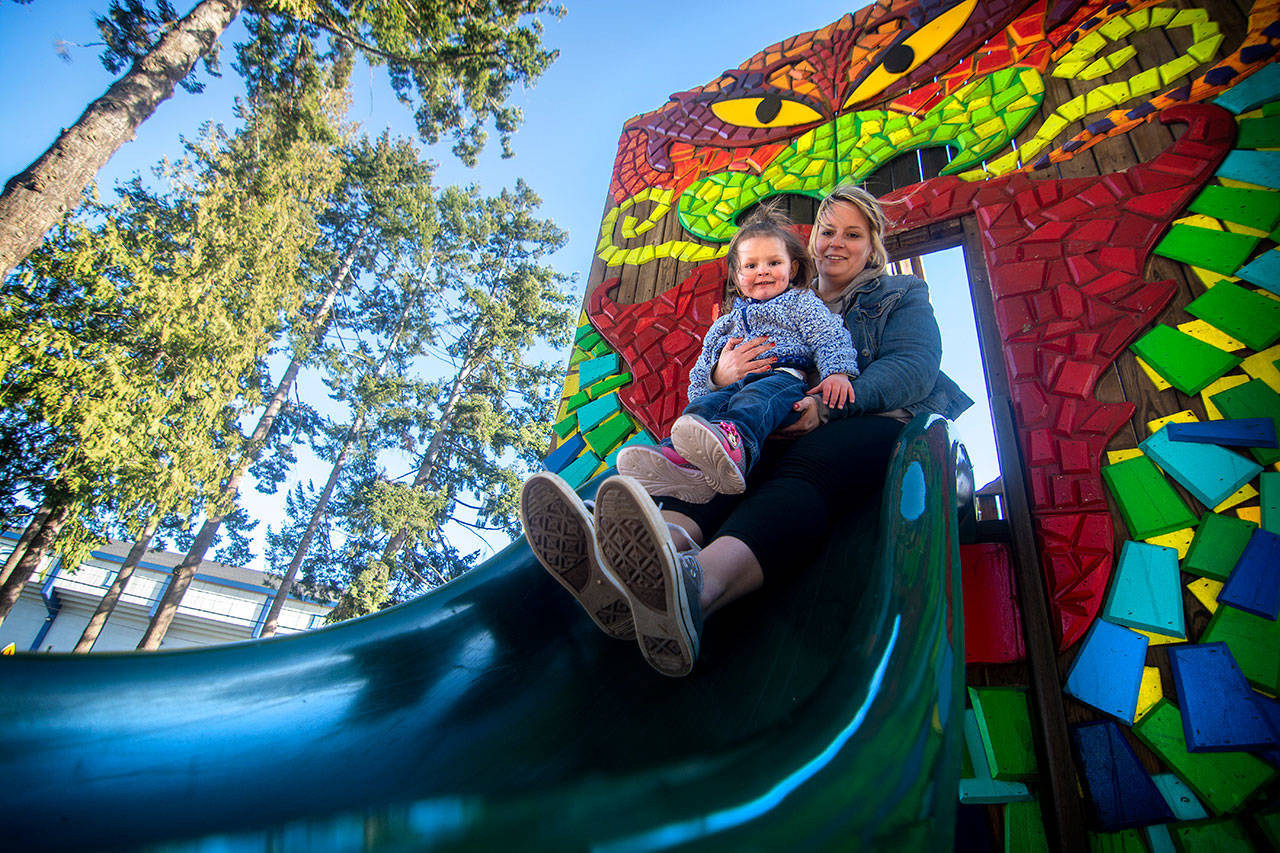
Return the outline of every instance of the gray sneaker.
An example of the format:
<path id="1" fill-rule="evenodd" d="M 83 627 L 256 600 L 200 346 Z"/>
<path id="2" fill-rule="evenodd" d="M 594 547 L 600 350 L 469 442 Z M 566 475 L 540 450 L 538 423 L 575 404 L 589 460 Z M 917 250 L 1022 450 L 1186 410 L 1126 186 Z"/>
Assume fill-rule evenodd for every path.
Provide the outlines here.
<path id="1" fill-rule="evenodd" d="M 609 478 L 598 488 L 596 496 L 596 534 L 605 570 L 617 578 L 629 593 L 638 643 L 645 658 L 660 673 L 670 676 L 683 676 L 690 673 L 699 651 L 702 616 L 699 597 L 702 587 L 702 572 L 694 551 L 678 552 L 656 505 L 637 480 L 621 475 Z"/>
<path id="2" fill-rule="evenodd" d="M 602 570 L 592 517 L 583 502 L 567 483 L 557 475 L 545 471 L 531 475 L 522 488 L 520 510 L 522 525 L 531 549 L 543 567 L 567 590 L 573 595 L 600 629 L 614 638 L 629 640 L 635 637 L 631 608 L 625 591 L 615 580 Z"/>

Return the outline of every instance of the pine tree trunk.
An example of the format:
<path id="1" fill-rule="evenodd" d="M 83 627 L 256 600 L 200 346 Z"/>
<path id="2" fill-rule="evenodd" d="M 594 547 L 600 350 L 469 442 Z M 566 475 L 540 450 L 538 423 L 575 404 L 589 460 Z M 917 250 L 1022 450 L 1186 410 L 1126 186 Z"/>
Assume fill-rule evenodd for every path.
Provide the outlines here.
<path id="1" fill-rule="evenodd" d="M 38 567 L 45 554 L 56 539 L 63 526 L 70 517 L 73 504 L 69 502 L 55 501 L 43 523 L 31 540 L 29 545 L 5 583 L 0 588 L 0 625 L 16 603 L 26 583 Z"/>
<path id="2" fill-rule="evenodd" d="M 269 637 L 274 635 L 277 629 L 281 612 L 329 502 L 351 446 L 363 425 L 363 412 L 349 430 L 341 450 L 332 467 L 328 478 L 303 535 L 296 549 L 289 566 L 272 600 L 260 637 Z"/>
<path id="3" fill-rule="evenodd" d="M 183 560 L 172 572 L 172 579 L 138 647 L 147 650 L 158 649 L 194 575 L 215 539 L 227 512 L 221 512 L 208 516 Z M 302 358 L 296 357 L 291 361 L 246 445 L 245 451 L 222 489 L 221 504 L 228 507 L 233 505 L 244 477 L 259 454 L 302 366 Z M 315 343 L 319 343 L 327 330 L 331 310 L 337 294 L 346 280 L 368 232 L 367 225 L 359 234 L 331 276 L 327 292 L 313 319 Z"/>
<path id="4" fill-rule="evenodd" d="M 100 602 L 72 652 L 85 653 L 90 652 L 119 600 L 136 567 L 145 553 L 159 525 L 159 514 L 149 519 L 142 533 L 138 536 L 112 584 Z"/>
<path id="5" fill-rule="evenodd" d="M 119 147 L 135 137 L 137 128 L 169 97 L 197 60 L 209 52 L 222 33 L 247 4 L 247 0 L 202 0 L 188 15 L 176 23 L 147 55 L 134 62 L 129 71 L 86 109 L 74 125 L 64 130 L 52 146 L 25 170 L 11 178 L 0 195 L 0 280 L 33 250 L 64 214 L 78 206 L 81 192 Z"/>
<path id="6" fill-rule="evenodd" d="M 342 448 L 333 465 L 325 486 L 279 588 L 274 597 L 260 636 L 273 636 L 278 626 L 279 615 L 290 590 L 329 502 L 351 447 L 362 432 L 367 412 L 362 408 L 347 431 Z M 379 378 L 385 375 L 388 362 L 398 343 L 410 308 L 416 295 L 412 291 L 404 302 L 394 330 L 376 370 L 375 375 Z"/>
<path id="7" fill-rule="evenodd" d="M 18 540 L 0 572 L 0 587 L 7 581 L 14 568 L 27 549 L 31 540 L 42 526 L 50 511 L 48 504 L 39 507 L 34 514 Z"/>

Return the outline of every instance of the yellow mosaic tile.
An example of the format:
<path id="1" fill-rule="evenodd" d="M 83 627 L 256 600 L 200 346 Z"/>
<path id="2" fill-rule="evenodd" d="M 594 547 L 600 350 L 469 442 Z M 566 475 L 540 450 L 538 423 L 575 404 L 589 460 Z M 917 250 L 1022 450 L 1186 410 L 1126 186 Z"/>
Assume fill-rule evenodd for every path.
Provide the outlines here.
<path id="1" fill-rule="evenodd" d="M 1200 578 L 1187 584 L 1187 588 L 1193 595 L 1202 604 L 1212 613 L 1216 612 L 1218 605 L 1217 597 L 1225 584 L 1211 578 Z"/>
<path id="2" fill-rule="evenodd" d="M 1177 551 L 1179 560 L 1185 558 L 1195 534 L 1195 528 L 1189 527 L 1177 531 L 1144 540 L 1148 544 L 1171 548 Z"/>
<path id="3" fill-rule="evenodd" d="M 1147 424 L 1148 431 L 1153 434 L 1169 423 L 1194 423 L 1200 421 L 1194 413 L 1189 410 L 1183 410 L 1174 414 L 1151 420 Z"/>
<path id="4" fill-rule="evenodd" d="M 1227 352 L 1233 352 L 1244 347 L 1243 343 L 1231 337 L 1206 321 L 1198 319 L 1177 325 L 1179 330 L 1195 338 Z"/>
<path id="5" fill-rule="evenodd" d="M 1235 374 L 1219 378 L 1202 390 L 1200 396 L 1210 420 L 1220 420 L 1225 418 L 1221 412 L 1211 401 L 1212 396 L 1222 391 L 1245 383 L 1250 381 L 1249 377 Z"/>
<path id="6" fill-rule="evenodd" d="M 1135 722 L 1143 717 L 1163 696 L 1161 680 L 1158 667 L 1150 667 L 1144 666 L 1140 687 L 1139 695 L 1135 717 Z"/>
<path id="7" fill-rule="evenodd" d="M 1132 458 L 1144 455 L 1142 450 L 1138 448 L 1131 448 L 1109 451 L 1106 452 L 1108 464 L 1114 464 Z"/>

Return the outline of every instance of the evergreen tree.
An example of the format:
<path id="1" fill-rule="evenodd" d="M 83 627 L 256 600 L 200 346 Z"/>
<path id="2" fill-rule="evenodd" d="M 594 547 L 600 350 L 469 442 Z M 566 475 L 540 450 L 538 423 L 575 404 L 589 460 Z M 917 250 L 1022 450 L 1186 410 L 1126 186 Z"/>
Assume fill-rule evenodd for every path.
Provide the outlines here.
<path id="1" fill-rule="evenodd" d="M 373 64 L 386 64 L 398 97 L 414 107 L 419 133 L 429 143 L 448 133 L 455 139 L 454 151 L 469 164 L 485 142 L 485 125 L 491 122 L 501 135 L 505 154 L 520 117 L 519 109 L 504 105 L 513 86 L 535 80 L 556 55 L 541 48 L 541 24 L 538 15 L 563 13 L 543 0 L 426 0 L 414 3 L 392 3 L 370 0 L 202 0 L 180 20 L 167 1 L 149 11 L 142 2 L 113 0 L 108 15 L 98 20 L 108 47 L 103 59 L 109 70 L 129 69 L 71 125 L 66 128 L 48 150 L 6 184 L 0 196 L 0 280 L 35 248 L 65 213 L 77 207 L 84 188 L 103 165 L 190 73 L 198 59 L 213 56 L 219 37 L 237 16 L 251 6 L 257 16 L 305 21 L 309 31 L 322 32 L 360 52 Z M 261 46 L 263 65 L 280 61 Z"/>
<path id="2" fill-rule="evenodd" d="M 0 618 L 9 610 L 43 552 L 56 538 L 67 562 L 87 541 L 77 527 L 61 531 L 82 509 L 112 503 L 121 517 L 135 519 L 138 529 L 155 513 L 188 512 L 203 499 L 207 511 L 225 512 L 215 488 L 241 441 L 234 422 L 244 408 L 256 404 L 256 368 L 285 317 L 297 314 L 304 294 L 298 272 L 301 256 L 315 240 L 317 215 L 338 177 L 333 123 L 342 101 L 332 90 L 321 98 L 329 129 L 321 136 L 266 104 L 243 106 L 244 130 L 230 138 L 215 129 L 188 147 L 188 159 L 166 170 L 173 191 L 157 195 L 132 182 L 114 207 L 90 203 L 81 219 L 64 223 L 56 238 L 34 253 L 21 275 L 9 278 L 0 292 L 0 371 L 7 381 L 0 403 L 17 405 L 48 432 L 50 516 L 0 591 Z"/>
<path id="3" fill-rule="evenodd" d="M 459 561 L 457 550 L 447 550 L 441 527 L 446 521 L 513 532 L 517 524 L 518 487 L 524 470 L 535 464 L 549 439 L 560 365 L 527 362 L 527 353 L 539 342 L 561 347 L 568 341 L 574 302 L 562 289 L 567 280 L 543 261 L 564 242 L 564 232 L 535 215 L 540 201 L 523 181 L 496 197 L 482 198 L 477 188 L 445 190 L 439 202 L 441 226 L 432 257 L 431 279 L 443 297 L 443 315 L 430 326 L 430 337 L 441 341 L 445 374 L 414 386 L 415 403 L 385 415 L 383 427 L 396 427 L 403 447 L 415 448 L 412 481 L 407 484 L 380 479 L 367 487 L 364 504 L 365 526 L 387 532 L 378 557 L 366 559 L 330 617 L 334 621 L 374 611 L 391 601 L 400 573 L 409 573 L 419 587 L 432 586 L 456 572 L 439 561 L 446 554 Z"/>

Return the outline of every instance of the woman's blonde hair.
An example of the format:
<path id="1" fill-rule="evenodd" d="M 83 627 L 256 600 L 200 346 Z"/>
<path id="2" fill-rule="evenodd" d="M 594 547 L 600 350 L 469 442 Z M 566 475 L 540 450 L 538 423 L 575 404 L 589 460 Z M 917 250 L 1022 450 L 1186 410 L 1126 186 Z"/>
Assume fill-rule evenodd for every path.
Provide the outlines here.
<path id="1" fill-rule="evenodd" d="M 742 240 L 764 236 L 773 237 L 781 241 L 790 259 L 798 263 L 797 271 L 790 281 L 791 288 L 811 288 L 816 272 L 809 250 L 803 241 L 793 230 L 791 221 L 773 206 L 763 203 L 735 234 L 729 244 L 727 257 L 729 293 L 738 293 L 738 278 L 740 270 L 738 256 L 738 248 Z"/>
<path id="2" fill-rule="evenodd" d="M 871 193 L 859 186 L 847 185 L 832 190 L 819 204 L 814 219 L 814 227 L 810 234 L 809 243 L 809 251 L 816 257 L 816 241 L 822 222 L 833 205 L 840 203 L 849 204 L 863 213 L 870 227 L 871 252 L 868 259 L 867 268 L 875 268 L 883 266 L 888 262 L 887 251 L 884 244 L 884 233 L 886 226 L 886 218 L 879 202 Z"/>

